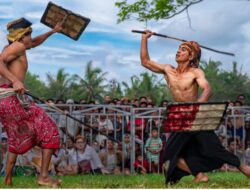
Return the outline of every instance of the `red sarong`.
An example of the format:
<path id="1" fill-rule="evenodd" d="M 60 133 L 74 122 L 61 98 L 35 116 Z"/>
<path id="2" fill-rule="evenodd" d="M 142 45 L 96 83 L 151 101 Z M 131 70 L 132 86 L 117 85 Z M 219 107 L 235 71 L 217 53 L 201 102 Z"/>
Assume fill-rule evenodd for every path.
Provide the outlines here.
<path id="1" fill-rule="evenodd" d="M 34 146 L 37 145 L 45 149 L 58 149 L 60 144 L 59 132 L 57 127 L 53 120 L 47 115 L 43 109 L 39 107 L 34 103 L 32 102 L 29 108 L 24 108 L 21 104 L 16 96 L 14 95 L 0 99 L 0 121 L 3 125 L 7 133 L 8 137 L 8 148 L 10 152 L 18 154 L 23 154 Z M 6 84 L 5 86 L 1 86 L 1 88 L 7 88 Z"/>

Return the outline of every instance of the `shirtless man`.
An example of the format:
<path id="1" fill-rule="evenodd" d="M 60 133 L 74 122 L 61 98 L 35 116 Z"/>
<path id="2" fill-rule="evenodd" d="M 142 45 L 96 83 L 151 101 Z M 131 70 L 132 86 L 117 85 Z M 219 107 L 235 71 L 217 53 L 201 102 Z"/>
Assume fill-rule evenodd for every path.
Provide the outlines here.
<path id="1" fill-rule="evenodd" d="M 176 133 L 172 132 L 164 152 L 164 161 L 167 166 L 165 170 L 166 183 L 174 183 L 181 179 L 181 177 L 191 174 L 195 176 L 194 182 L 208 181 L 208 176 L 204 173 L 221 167 L 225 162 L 235 166 L 241 170 L 245 175 L 250 176 L 250 167 L 240 163 L 239 159 L 234 155 L 226 151 L 213 131 L 200 131 L 202 132 L 186 133 L 188 132 Z M 146 30 L 141 39 L 141 62 L 143 66 L 154 72 L 163 74 L 173 96 L 174 101 L 179 102 L 207 102 L 213 93 L 210 85 L 206 79 L 203 71 L 198 68 L 201 52 L 198 42 L 186 42 L 180 45 L 176 55 L 177 68 L 174 67 L 168 64 L 159 64 L 151 60 L 148 53 L 147 42 L 153 33 L 147 30 Z M 198 98 L 198 88 L 202 88 L 202 93 Z"/>
<path id="2" fill-rule="evenodd" d="M 28 20 L 21 18 L 10 23 L 6 26 L 9 32 L 7 38 L 10 44 L 3 49 L 2 54 L 0 54 L 0 88 L 5 89 L 13 88 L 17 95 L 10 94 L 9 96 L 0 97 L 0 120 L 7 132 L 9 149 L 6 170 L 6 174 L 4 182 L 7 185 L 11 185 L 12 181 L 11 172 L 16 160 L 18 154 L 23 154 L 34 146 L 37 145 L 42 148 L 42 163 L 40 175 L 38 176 L 37 183 L 40 185 L 55 187 L 59 186 L 59 182 L 50 178 L 48 175 L 48 169 L 53 151 L 59 147 L 60 142 L 58 130 L 55 124 L 42 109 L 30 101 L 27 107 L 27 98 L 23 95 L 26 90 L 23 83 L 24 83 L 26 73 L 28 68 L 28 64 L 26 54 L 26 50 L 36 47 L 42 43 L 51 35 L 62 30 L 61 24 L 57 24 L 53 30 L 38 36 L 32 39 L 31 35 L 32 31 L 31 24 Z M 22 96 L 23 98 L 17 98 Z M 23 104 L 21 99 L 23 99 Z"/>

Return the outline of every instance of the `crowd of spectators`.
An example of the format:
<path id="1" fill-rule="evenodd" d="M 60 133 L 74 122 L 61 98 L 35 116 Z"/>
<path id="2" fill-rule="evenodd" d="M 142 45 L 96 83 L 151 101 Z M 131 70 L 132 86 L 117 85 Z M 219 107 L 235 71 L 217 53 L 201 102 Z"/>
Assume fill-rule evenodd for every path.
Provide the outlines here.
<path id="1" fill-rule="evenodd" d="M 144 109 L 148 110 L 161 107 L 163 111 L 170 101 L 163 100 L 159 106 L 156 106 L 152 99 L 147 97 L 141 97 L 137 99 L 131 100 L 125 97 L 120 99 L 115 99 L 111 100 L 110 96 L 105 96 L 102 104 L 108 108 L 94 106 L 99 105 L 92 101 L 88 103 L 83 99 L 78 102 L 71 99 L 54 101 L 53 99 L 48 99 L 47 102 L 54 104 L 64 111 L 68 112 L 76 118 L 84 122 L 86 125 L 81 124 L 63 114 L 56 113 L 51 110 L 47 110 L 56 123 L 59 129 L 61 140 L 61 148 L 55 151 L 50 164 L 50 171 L 51 175 L 63 175 L 94 174 L 131 174 L 131 167 L 137 173 L 143 174 L 161 172 L 162 161 L 162 155 L 165 145 L 170 134 L 162 131 L 162 127 L 163 121 L 158 112 L 153 111 L 149 113 L 147 117 L 135 117 L 133 121 L 135 125 L 135 143 L 133 148 L 131 125 L 132 121 L 129 114 L 123 114 L 130 111 L 130 107 L 137 108 L 134 114 L 140 114 Z M 241 93 L 234 102 L 230 102 L 228 111 L 226 116 L 219 127 L 215 132 L 218 136 L 225 147 L 239 157 L 241 161 L 250 164 L 250 114 L 250 109 L 245 104 L 245 96 Z M 41 151 L 39 147 L 35 147 L 23 155 L 19 155 L 13 172 L 17 175 L 36 175 L 40 173 L 41 157 Z M 2 127 L 0 149 L 1 175 L 5 175 L 5 164 L 7 156 L 7 136 Z M 237 169 L 224 164 L 220 171 L 237 171 Z M 135 161 L 131 162 L 132 155 L 134 155 Z M 116 110 L 109 107 L 112 106 L 116 108 Z"/>

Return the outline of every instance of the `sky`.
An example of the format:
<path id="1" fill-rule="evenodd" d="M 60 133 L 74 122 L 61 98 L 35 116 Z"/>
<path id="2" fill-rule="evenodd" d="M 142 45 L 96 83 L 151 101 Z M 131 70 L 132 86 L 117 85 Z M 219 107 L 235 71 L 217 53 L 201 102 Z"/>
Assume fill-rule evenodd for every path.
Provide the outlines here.
<path id="1" fill-rule="evenodd" d="M 100 67 L 103 72 L 107 72 L 106 77 L 108 81 L 115 79 L 120 82 L 124 81 L 129 83 L 131 76 L 138 75 L 143 72 L 152 72 L 141 66 L 139 54 L 140 50 L 140 42 L 141 36 L 130 31 L 134 29 L 142 30 L 146 29 L 145 24 L 134 20 L 126 21 L 117 25 L 117 18 L 118 9 L 115 5 L 116 0 L 52 0 L 52 2 L 76 13 L 91 19 L 91 21 L 79 39 L 75 41 L 64 35 L 60 34 L 51 35 L 48 40 L 38 47 L 27 51 L 29 66 L 29 71 L 34 74 L 39 75 L 42 80 L 46 82 L 46 72 L 55 75 L 60 68 L 64 68 L 65 72 L 83 77 L 87 62 L 92 61 L 94 67 Z M 250 76 L 250 58 L 249 54 L 250 50 L 250 1 L 244 0 L 204 0 L 204 1 L 189 8 L 189 14 L 191 21 L 191 28 L 186 12 L 167 20 L 151 21 L 147 24 L 147 29 L 160 33 L 188 40 L 194 40 L 205 46 L 224 51 L 235 53 L 235 57 L 228 56 L 216 53 L 206 50 L 202 50 L 202 60 L 209 61 L 207 60 L 222 61 L 221 69 L 226 70 L 232 70 L 232 61 L 238 62 L 239 69 Z M 39 22 L 49 1 L 47 0 L 0 0 L 0 46 L 1 50 L 7 43 L 6 38 L 7 31 L 6 24 L 12 20 L 24 17 L 33 23 L 33 37 L 50 30 L 50 28 Z M 149 54 L 151 59 L 159 63 L 167 63 L 176 66 L 175 59 L 175 54 L 181 42 L 152 36 L 149 41 Z M 158 75 L 160 79 L 163 77 Z"/>

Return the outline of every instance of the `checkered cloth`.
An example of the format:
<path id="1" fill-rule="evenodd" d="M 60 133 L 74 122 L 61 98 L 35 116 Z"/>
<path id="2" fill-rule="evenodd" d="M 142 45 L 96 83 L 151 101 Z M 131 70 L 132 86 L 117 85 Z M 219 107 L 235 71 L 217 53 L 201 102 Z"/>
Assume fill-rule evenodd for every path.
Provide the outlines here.
<path id="1" fill-rule="evenodd" d="M 218 127 L 225 112 L 228 103 L 224 102 L 216 102 L 214 103 L 177 103 L 169 104 L 167 107 L 166 115 L 166 119 L 163 124 L 163 131 L 167 132 L 190 131 L 214 130 Z"/>

